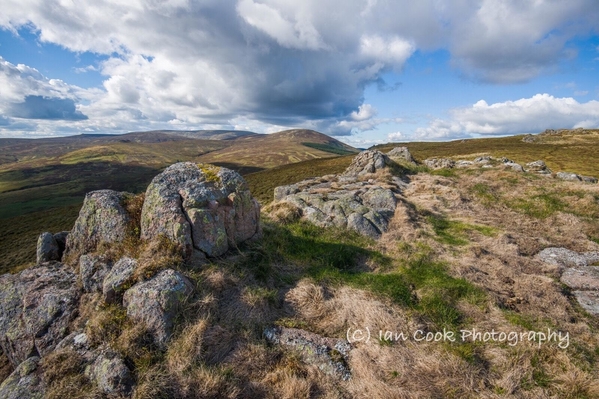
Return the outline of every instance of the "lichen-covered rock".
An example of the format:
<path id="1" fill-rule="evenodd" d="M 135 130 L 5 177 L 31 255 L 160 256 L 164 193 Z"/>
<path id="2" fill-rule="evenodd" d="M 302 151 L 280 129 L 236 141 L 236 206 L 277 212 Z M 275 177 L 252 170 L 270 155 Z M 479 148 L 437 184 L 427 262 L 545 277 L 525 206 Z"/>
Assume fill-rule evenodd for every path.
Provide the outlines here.
<path id="1" fill-rule="evenodd" d="M 348 358 L 352 348 L 348 341 L 341 339 L 327 338 L 311 332 L 304 330 L 292 328 L 274 327 L 265 329 L 264 334 L 267 340 L 272 343 L 282 345 L 297 351 L 305 362 L 316 366 L 324 373 L 338 377 L 345 381 L 351 379 L 351 371 L 348 365 Z"/>
<path id="2" fill-rule="evenodd" d="M 7 274 L 0 277 L 0 346 L 11 362 L 15 366 L 32 356 L 43 356 L 52 351 L 67 333 L 69 323 L 76 315 L 80 293 L 76 286 L 76 276 L 70 269 L 59 263 L 31 268 L 14 275 Z"/>
<path id="3" fill-rule="evenodd" d="M 392 161 L 388 156 L 379 151 L 373 150 L 367 150 L 359 153 L 353 160 L 349 167 L 344 171 L 343 175 L 348 176 L 361 176 L 367 174 L 371 174 L 390 166 Z"/>
<path id="4" fill-rule="evenodd" d="M 123 304 L 127 311 L 127 316 L 135 322 L 144 323 L 152 334 L 157 345 L 163 348 L 171 335 L 175 318 L 184 303 L 193 292 L 194 288 L 190 281 L 181 274 L 171 269 L 166 269 L 150 280 L 135 285 L 124 293 Z"/>
<path id="5" fill-rule="evenodd" d="M 581 177 L 578 175 L 574 173 L 562 172 L 558 172 L 556 175 L 556 177 L 562 180 L 569 181 L 582 181 Z"/>
<path id="6" fill-rule="evenodd" d="M 557 266 L 561 268 L 586 266 L 599 261 L 599 252 L 593 251 L 592 252 L 580 253 L 566 249 L 566 248 L 551 247 L 544 249 L 536 255 L 536 258 L 546 263 Z"/>
<path id="7" fill-rule="evenodd" d="M 102 289 L 102 285 L 105 277 L 111 269 L 112 265 L 107 259 L 100 255 L 82 255 L 79 260 L 79 277 L 84 291 L 89 293 L 103 290 Z"/>
<path id="8" fill-rule="evenodd" d="M 515 162 L 511 161 L 503 163 L 504 167 L 512 169 L 513 171 L 520 172 L 524 172 L 524 168 L 519 164 Z"/>
<path id="9" fill-rule="evenodd" d="M 387 156 L 391 159 L 395 161 L 404 162 L 415 163 L 415 162 L 408 148 L 406 147 L 396 147 L 387 153 Z"/>
<path id="10" fill-rule="evenodd" d="M 128 396 L 132 391 L 134 384 L 134 380 L 133 375 L 120 356 L 111 350 L 106 350 L 101 352 L 93 363 L 87 366 L 85 370 L 85 375 L 99 387 L 102 392 L 111 395 L 119 395 Z"/>
<path id="11" fill-rule="evenodd" d="M 432 169 L 441 169 L 445 168 L 449 169 L 454 167 L 455 165 L 455 161 L 450 159 L 442 158 L 430 158 L 432 159 L 428 159 L 424 160 L 424 164 L 428 167 Z"/>
<path id="12" fill-rule="evenodd" d="M 143 240 L 154 240 L 163 236 L 184 247 L 186 257 L 190 257 L 195 249 L 203 252 L 208 256 L 220 256 L 230 248 L 235 246 L 259 233 L 260 206 L 251 195 L 246 182 L 238 173 L 225 168 L 221 168 L 210 165 L 201 165 L 188 162 L 173 164 L 153 179 L 146 192 L 141 219 L 141 236 Z"/>
<path id="13" fill-rule="evenodd" d="M 67 238 L 66 247 L 66 255 L 73 254 L 77 256 L 87 253 L 93 252 L 101 246 L 121 242 L 126 238 L 129 228 L 130 216 L 122 205 L 128 194 L 109 190 L 100 190 L 88 193 L 85 198 L 84 202 L 74 226 Z"/>
<path id="14" fill-rule="evenodd" d="M 123 293 L 130 287 L 137 264 L 137 260 L 125 257 L 117 261 L 109 272 L 108 272 L 103 281 L 102 290 L 105 303 L 114 303 L 118 302 Z"/>
<path id="15" fill-rule="evenodd" d="M 36 253 L 37 257 L 37 263 L 39 264 L 43 262 L 56 261 L 60 261 L 60 249 L 58 244 L 55 239 L 53 233 L 45 232 L 40 234 L 37 243 Z"/>
<path id="16" fill-rule="evenodd" d="M 45 392 L 45 385 L 40 376 L 39 367 L 40 358 L 36 356 L 27 359 L 17 366 L 17 368 L 4 380 L 0 386 L 0 398 L 7 399 L 40 399 L 44 398 Z"/>
<path id="17" fill-rule="evenodd" d="M 573 267 L 565 270 L 561 277 L 561 282 L 567 285 L 574 290 L 593 291 L 599 291 L 599 266 L 582 266 L 578 267 Z"/>
<path id="18" fill-rule="evenodd" d="M 551 174 L 551 170 L 546 166 L 545 162 L 541 160 L 536 160 L 538 161 L 531 162 L 526 164 L 526 167 L 527 171 L 533 172 L 541 174 Z"/>

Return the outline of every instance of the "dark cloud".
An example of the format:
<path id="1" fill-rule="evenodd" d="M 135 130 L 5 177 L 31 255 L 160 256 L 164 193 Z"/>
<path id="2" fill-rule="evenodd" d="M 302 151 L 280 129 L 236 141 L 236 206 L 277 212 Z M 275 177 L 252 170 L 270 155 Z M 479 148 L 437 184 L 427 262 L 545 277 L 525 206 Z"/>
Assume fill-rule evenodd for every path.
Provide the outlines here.
<path id="1" fill-rule="evenodd" d="M 65 99 L 31 95 L 25 97 L 25 101 L 20 103 L 14 103 L 9 106 L 9 115 L 16 118 L 31 119 L 64 120 L 86 120 L 88 117 L 76 109 L 75 102 L 71 99 Z"/>

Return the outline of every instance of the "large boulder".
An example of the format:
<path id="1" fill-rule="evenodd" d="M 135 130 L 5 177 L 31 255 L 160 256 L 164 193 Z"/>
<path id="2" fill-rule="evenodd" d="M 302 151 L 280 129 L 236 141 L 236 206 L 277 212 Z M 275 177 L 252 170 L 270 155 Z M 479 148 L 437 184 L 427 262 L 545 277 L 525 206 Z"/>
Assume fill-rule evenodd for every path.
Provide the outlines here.
<path id="1" fill-rule="evenodd" d="M 164 347 L 172 333 L 175 319 L 182 306 L 195 289 L 189 280 L 181 274 L 171 269 L 166 269 L 150 280 L 135 285 L 124 293 L 123 304 L 127 311 L 127 316 L 135 322 L 145 324 L 149 332 L 153 335 L 155 343 L 160 347 Z"/>
<path id="2" fill-rule="evenodd" d="M 122 242 L 127 236 L 130 225 L 130 217 L 123 204 L 129 194 L 108 190 L 100 190 L 88 193 L 85 198 L 84 202 L 74 226 L 67 238 L 66 247 L 66 256 L 73 255 L 78 256 L 82 254 L 93 252 L 105 245 Z"/>
<path id="3" fill-rule="evenodd" d="M 111 269 L 112 265 L 110 261 L 101 255 L 89 254 L 91 255 L 82 255 L 79 260 L 79 276 L 83 290 L 86 292 L 90 293 L 103 290 L 102 289 L 103 282 L 105 277 Z"/>
<path id="4" fill-rule="evenodd" d="M 54 234 L 47 232 L 41 233 L 38 239 L 36 251 L 37 259 L 37 264 L 50 261 L 61 261 L 64 250 L 65 250 L 66 240 L 69 233 L 68 230 Z"/>
<path id="5" fill-rule="evenodd" d="M 361 152 L 355 157 L 350 165 L 343 174 L 347 176 L 361 176 L 367 174 L 371 174 L 390 166 L 392 161 L 388 156 L 379 151 L 373 150 L 367 150 Z"/>
<path id="6" fill-rule="evenodd" d="M 70 269 L 59 263 L 30 268 L 14 275 L 7 274 L 0 277 L 0 346 L 11 362 L 15 367 L 31 356 L 43 356 L 51 352 L 67 333 L 69 323 L 76 315 L 80 293 L 76 286 L 76 276 Z"/>
<path id="7" fill-rule="evenodd" d="M 395 161 L 404 162 L 415 163 L 415 161 L 407 147 L 396 147 L 394 148 L 386 154 L 391 160 Z"/>
<path id="8" fill-rule="evenodd" d="M 162 236 L 182 246 L 187 257 L 191 256 L 194 250 L 202 251 L 206 256 L 220 256 L 230 248 L 235 246 L 259 233 L 260 208 L 258 203 L 251 195 L 246 182 L 238 173 L 231 170 L 210 165 L 199 165 L 189 162 L 173 164 L 153 179 L 146 192 L 141 219 L 141 239 L 146 240 L 157 240 Z"/>
<path id="9" fill-rule="evenodd" d="M 40 357 L 31 357 L 24 361 L 4 380 L 0 386 L 0 398 L 7 399 L 42 399 L 45 395 L 45 385 L 41 379 L 39 367 Z"/>

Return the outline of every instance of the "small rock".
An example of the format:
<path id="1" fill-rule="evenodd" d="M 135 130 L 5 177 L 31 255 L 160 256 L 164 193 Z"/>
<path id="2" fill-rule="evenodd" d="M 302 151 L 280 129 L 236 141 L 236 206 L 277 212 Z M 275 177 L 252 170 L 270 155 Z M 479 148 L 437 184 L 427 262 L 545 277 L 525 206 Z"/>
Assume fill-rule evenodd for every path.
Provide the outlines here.
<path id="1" fill-rule="evenodd" d="M 128 396 L 132 391 L 134 384 L 134 380 L 131 372 L 124 362 L 114 351 L 106 350 L 98 356 L 92 364 L 87 366 L 85 370 L 85 374 L 90 380 L 95 382 L 102 392 L 108 394 Z"/>
<path id="2" fill-rule="evenodd" d="M 573 267 L 565 270 L 561 277 L 561 282 L 567 285 L 571 288 L 575 290 L 599 291 L 599 267 L 595 266 L 581 266 L 579 267 Z"/>
<path id="3" fill-rule="evenodd" d="M 562 180 L 571 181 L 582 181 L 582 180 L 580 176 L 574 173 L 562 172 L 558 172 L 556 175 L 556 177 Z"/>
<path id="4" fill-rule="evenodd" d="M 598 183 L 598 179 L 596 177 L 586 176 L 580 176 L 582 181 L 586 183 L 590 183 L 594 184 Z"/>
<path id="5" fill-rule="evenodd" d="M 79 274 L 82 286 L 84 291 L 89 293 L 98 291 L 102 291 L 102 285 L 105 277 L 111 269 L 111 264 L 102 255 L 82 255 L 79 260 Z"/>
<path id="6" fill-rule="evenodd" d="M 476 163 L 483 164 L 487 164 L 491 162 L 492 158 L 489 156 L 482 156 L 474 159 L 475 164 Z"/>
<path id="7" fill-rule="evenodd" d="M 348 176 L 362 176 L 362 175 L 374 173 L 390 166 L 392 161 L 388 156 L 379 151 L 373 150 L 367 150 L 361 152 L 355 157 L 349 167 L 344 171 L 343 175 Z"/>
<path id="8" fill-rule="evenodd" d="M 112 268 L 106 275 L 103 281 L 102 290 L 105 303 L 118 303 L 123 293 L 131 286 L 134 273 L 137 266 L 137 260 L 125 257 L 117 261 Z"/>
<path id="9" fill-rule="evenodd" d="M 474 162 L 472 161 L 463 160 L 459 160 L 455 162 L 455 167 L 458 168 L 465 168 L 473 165 Z"/>
<path id="10" fill-rule="evenodd" d="M 599 292 L 595 291 L 574 291 L 573 293 L 578 302 L 581 306 L 584 309 L 592 315 L 599 316 Z"/>
<path id="11" fill-rule="evenodd" d="M 524 168 L 519 164 L 514 162 L 507 162 L 503 164 L 506 167 L 510 168 L 514 171 L 519 172 L 524 172 Z"/>
<path id="12" fill-rule="evenodd" d="M 0 398 L 7 399 L 42 399 L 45 395 L 45 385 L 40 377 L 38 369 L 40 358 L 36 356 L 27 359 L 18 365 L 16 369 L 4 380 L 0 386 Z"/>
<path id="13" fill-rule="evenodd" d="M 542 174 L 551 174 L 551 170 L 546 166 L 545 162 L 541 160 L 536 161 L 525 164 L 528 171 L 537 173 Z"/>
<path id="14" fill-rule="evenodd" d="M 172 333 L 175 318 L 188 297 L 193 293 L 194 288 L 190 281 L 181 274 L 171 269 L 166 269 L 150 280 L 135 285 L 124 293 L 123 300 L 123 305 L 127 310 L 127 316 L 135 322 L 144 323 L 152 334 L 156 343 L 159 347 L 164 348 Z"/>
<path id="15" fill-rule="evenodd" d="M 550 247 L 544 249 L 536 255 L 536 258 L 546 263 L 558 266 L 561 268 L 586 266 L 599 261 L 599 252 L 592 252 L 580 253 L 563 248 Z"/>
<path id="16" fill-rule="evenodd" d="M 36 252 L 37 256 L 37 265 L 43 262 L 56 261 L 60 261 L 60 249 L 58 244 L 55 239 L 53 234 L 48 232 L 40 233 L 37 243 L 37 248 Z"/>

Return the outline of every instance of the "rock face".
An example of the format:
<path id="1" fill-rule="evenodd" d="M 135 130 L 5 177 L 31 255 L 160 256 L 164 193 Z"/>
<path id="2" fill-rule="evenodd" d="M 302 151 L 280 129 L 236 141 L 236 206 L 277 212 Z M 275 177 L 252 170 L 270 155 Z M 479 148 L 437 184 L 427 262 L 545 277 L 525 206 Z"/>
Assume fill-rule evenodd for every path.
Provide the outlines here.
<path id="1" fill-rule="evenodd" d="M 133 275 L 137 266 L 137 260 L 126 257 L 116 262 L 112 268 L 107 274 L 103 280 L 102 289 L 104 300 L 107 303 L 117 303 L 125 291 L 130 285 L 132 283 Z"/>
<path id="2" fill-rule="evenodd" d="M 126 237 L 130 220 L 129 215 L 122 205 L 128 194 L 109 190 L 101 190 L 88 193 L 85 198 L 84 202 L 74 226 L 67 238 L 66 249 L 66 253 L 78 255 L 93 252 L 102 245 L 107 245 L 122 242 Z"/>
<path id="3" fill-rule="evenodd" d="M 342 175 L 349 176 L 361 176 L 367 174 L 371 174 L 383 169 L 391 165 L 391 161 L 388 156 L 379 151 L 372 150 L 368 150 L 360 153 L 355 157 L 349 167 L 345 171 Z"/>
<path id="4" fill-rule="evenodd" d="M 79 262 L 79 276 L 84 291 L 89 293 L 103 290 L 102 289 L 102 285 L 105 277 L 111 268 L 111 263 L 102 256 L 98 255 L 81 255 Z"/>
<path id="5" fill-rule="evenodd" d="M 536 255 L 536 258 L 546 263 L 558 266 L 563 269 L 563 268 L 586 266 L 599 261 L 599 252 L 592 252 L 580 253 L 563 248 L 550 247 L 544 249 Z"/>
<path id="6" fill-rule="evenodd" d="M 449 169 L 454 167 L 455 165 L 455 161 L 450 159 L 442 158 L 430 158 L 432 159 L 428 159 L 424 160 L 424 164 L 428 167 L 432 169 L 440 169 L 447 168 Z"/>
<path id="7" fill-rule="evenodd" d="M 220 256 L 230 248 L 235 246 L 259 233 L 260 207 L 256 200 L 252 198 L 246 182 L 238 173 L 225 168 L 220 168 L 209 165 L 203 166 L 188 162 L 172 165 L 153 179 L 146 192 L 141 219 L 141 236 L 143 240 L 155 240 L 163 236 L 181 245 L 184 249 L 187 257 L 191 256 L 194 250 L 198 250 L 209 256 Z"/>
<path id="8" fill-rule="evenodd" d="M 75 317 L 78 305 L 79 293 L 75 283 L 76 279 L 75 274 L 62 264 L 57 263 L 47 266 L 43 266 L 27 269 L 15 275 L 6 274 L 0 277 L 0 346 L 11 362 L 15 367 L 31 356 L 43 356 L 52 351 L 55 347 L 66 334 L 69 322 Z"/>
<path id="9" fill-rule="evenodd" d="M 107 394 L 128 396 L 131 392 L 134 385 L 134 380 L 131 372 L 122 359 L 114 351 L 108 350 L 98 355 L 94 362 L 86 367 L 85 374 L 91 381 L 94 381 L 101 391 Z"/>
<path id="10" fill-rule="evenodd" d="M 150 280 L 135 285 L 124 293 L 123 304 L 127 310 L 127 316 L 136 322 L 144 323 L 152 334 L 157 345 L 163 348 L 171 335 L 175 319 L 181 307 L 194 290 L 193 286 L 187 278 L 174 270 L 166 269 Z"/>
<path id="11" fill-rule="evenodd" d="M 351 377 L 351 371 L 349 368 L 347 360 L 352 347 L 346 340 L 323 337 L 314 333 L 299 329 L 289 328 L 273 327 L 265 330 L 264 335 L 269 342 L 282 345 L 298 351 L 306 363 L 315 365 L 324 372 L 330 375 L 336 376 L 347 382 Z"/>
<path id="12" fill-rule="evenodd" d="M 574 173 L 562 172 L 558 172 L 556 175 L 556 177 L 562 180 L 571 181 L 580 181 L 582 180 L 580 176 Z"/>
<path id="13" fill-rule="evenodd" d="M 64 252 L 66 243 L 66 239 L 69 233 L 68 231 L 54 234 L 47 232 L 41 233 L 38 239 L 36 252 L 37 258 L 37 264 L 50 261 L 60 261 Z"/>
<path id="14" fill-rule="evenodd" d="M 412 156 L 408 148 L 406 147 L 396 147 L 387 153 L 387 156 L 392 160 L 402 162 L 402 161 L 406 161 L 410 163 L 415 163 L 415 161 Z"/>
<path id="15" fill-rule="evenodd" d="M 30 357 L 19 365 L 0 385 L 0 397 L 4 399 L 42 399 L 45 394 L 45 386 L 39 375 L 38 369 L 40 357 Z"/>

